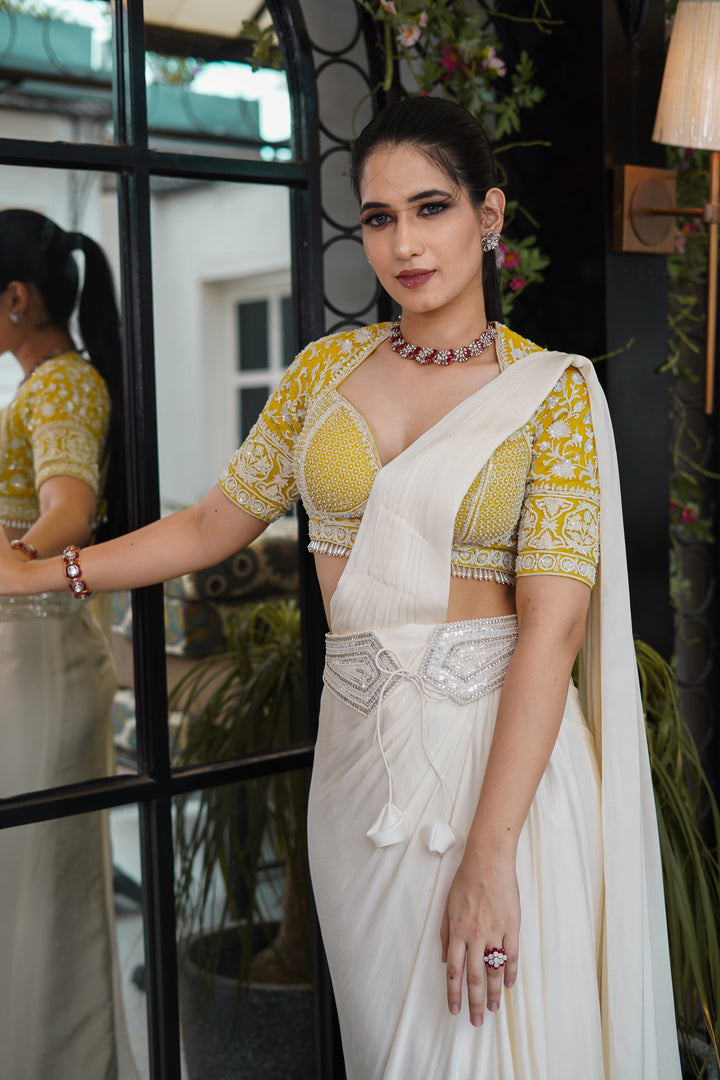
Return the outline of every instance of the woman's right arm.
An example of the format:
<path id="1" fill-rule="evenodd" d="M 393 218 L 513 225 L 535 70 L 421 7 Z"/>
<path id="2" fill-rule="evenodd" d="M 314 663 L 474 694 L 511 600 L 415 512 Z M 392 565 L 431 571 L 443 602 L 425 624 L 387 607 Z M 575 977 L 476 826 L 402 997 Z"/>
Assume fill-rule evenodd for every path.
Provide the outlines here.
<path id="1" fill-rule="evenodd" d="M 231 501 L 216 485 L 201 501 L 194 506 L 157 521 L 141 529 L 105 543 L 82 549 L 80 556 L 82 576 L 90 591 L 110 591 L 136 588 L 166 580 L 219 563 L 257 538 L 267 526 L 266 522 L 248 513 Z M 61 591 L 69 586 L 61 556 L 21 564 L 14 556 L 3 534 L 0 549 L 0 595 L 29 595 L 41 592 Z"/>

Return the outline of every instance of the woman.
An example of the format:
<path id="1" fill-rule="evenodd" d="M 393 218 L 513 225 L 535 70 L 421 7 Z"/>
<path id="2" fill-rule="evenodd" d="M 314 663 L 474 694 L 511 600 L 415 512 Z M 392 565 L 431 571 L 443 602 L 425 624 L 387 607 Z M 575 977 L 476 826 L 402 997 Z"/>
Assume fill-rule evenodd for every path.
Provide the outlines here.
<path id="1" fill-rule="evenodd" d="M 382 285 L 403 308 L 400 323 L 335 334 L 311 345 L 297 358 L 215 488 L 198 506 L 109 544 L 13 572 L 5 559 L 0 574 L 2 590 L 57 589 L 64 571 L 73 589 L 134 587 L 218 561 L 255 537 L 300 496 L 310 517 L 311 544 L 331 630 L 309 811 L 311 873 L 339 1009 L 348 1076 L 353 1080 L 469 1080 L 679 1077 L 656 832 L 630 630 L 617 480 L 606 408 L 589 363 L 577 357 L 545 352 L 493 321 L 499 313 L 495 256 L 505 206 L 483 131 L 462 108 L 436 99 L 413 99 L 384 110 L 358 138 L 352 160 L 366 252 Z M 583 675 L 584 718 L 569 676 L 584 634 Z"/>
<path id="2" fill-rule="evenodd" d="M 101 249 L 88 237 L 64 231 L 43 215 L 24 209 L 0 212 L 0 352 L 13 352 L 23 372 L 17 392 L 0 417 L 0 515 L 16 565 L 42 562 L 59 554 L 69 544 L 90 544 L 101 512 L 99 505 L 108 460 L 111 401 L 107 383 L 116 385 L 120 376 L 119 322 L 109 267 Z M 112 878 L 106 821 L 95 814 L 0 831 L 0 952 L 4 958 L 0 983 L 0 1075 L 35 1080 L 137 1076 L 129 1063 L 116 1072 L 124 1054 L 121 1005 L 115 970 Z M 90 606 L 65 596 L 36 591 L 28 597 L 0 598 L 0 667 L 2 671 L 0 787 L 1 797 L 107 775 L 112 766 L 110 710 L 116 684 L 107 643 Z M 92 362 L 82 357 L 67 326 L 79 299 L 79 328 Z M 83 288 L 73 254 L 75 249 L 84 255 Z M 117 512 L 119 500 L 110 490 L 109 502 Z"/>

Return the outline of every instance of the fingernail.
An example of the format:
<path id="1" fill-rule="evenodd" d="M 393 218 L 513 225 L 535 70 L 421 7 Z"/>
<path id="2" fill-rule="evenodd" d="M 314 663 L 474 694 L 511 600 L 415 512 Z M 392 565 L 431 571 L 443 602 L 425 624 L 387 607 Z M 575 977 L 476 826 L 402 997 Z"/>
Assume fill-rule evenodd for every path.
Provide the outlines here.
<path id="1" fill-rule="evenodd" d="M 512 979 L 506 983 L 506 988 L 509 989 L 513 987 L 516 980 Z"/>
<path id="2" fill-rule="evenodd" d="M 453 1015 L 457 1015 L 460 1011 L 460 1007 L 458 1004 L 454 1004 L 450 1006 L 450 1011 Z"/>
<path id="3" fill-rule="evenodd" d="M 482 1026 L 483 1018 L 482 1014 L 476 1014 L 471 1017 L 471 1023 L 475 1026 Z"/>
<path id="4" fill-rule="evenodd" d="M 493 1012 L 498 1010 L 499 1006 L 499 1002 L 493 1002 L 488 1004 L 488 1010 Z"/>

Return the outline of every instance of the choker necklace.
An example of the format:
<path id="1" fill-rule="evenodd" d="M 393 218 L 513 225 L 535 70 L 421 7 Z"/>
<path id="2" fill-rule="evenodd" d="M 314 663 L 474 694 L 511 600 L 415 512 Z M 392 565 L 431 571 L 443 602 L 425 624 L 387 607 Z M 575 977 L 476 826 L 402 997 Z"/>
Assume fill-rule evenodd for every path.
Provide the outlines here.
<path id="1" fill-rule="evenodd" d="M 493 343 L 497 334 L 497 328 L 494 324 L 489 323 L 479 337 L 469 344 L 456 349 L 446 349 L 424 348 L 408 343 L 400 331 L 400 318 L 391 327 L 389 341 L 391 348 L 401 356 L 415 360 L 421 364 L 434 363 L 440 365 L 448 365 L 454 362 L 463 362 L 472 356 L 478 356 Z"/>

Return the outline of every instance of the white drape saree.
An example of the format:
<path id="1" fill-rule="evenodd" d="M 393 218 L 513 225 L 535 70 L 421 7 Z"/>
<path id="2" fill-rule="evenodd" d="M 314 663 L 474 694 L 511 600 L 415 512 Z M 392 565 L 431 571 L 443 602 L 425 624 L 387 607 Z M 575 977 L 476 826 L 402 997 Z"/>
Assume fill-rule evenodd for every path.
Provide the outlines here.
<path id="1" fill-rule="evenodd" d="M 332 600 L 328 661 L 309 808 L 310 862 L 320 921 L 336 994 L 349 1080 L 650 1080 L 677 1080 L 680 1073 L 670 977 L 657 829 L 632 638 L 617 467 L 607 406 L 589 360 L 545 351 L 525 356 L 457 407 L 378 474 L 346 569 Z M 581 661 L 580 699 L 571 685 L 560 733 L 521 835 L 517 863 L 522 913 L 519 980 L 479 1030 L 447 1011 L 439 935 L 443 910 L 481 787 L 501 690 L 494 687 L 464 697 L 436 692 L 446 675 L 436 653 L 448 603 L 453 522 L 464 493 L 494 449 L 529 418 L 571 364 L 581 371 L 589 389 L 601 484 L 601 556 Z M 476 672 L 504 662 L 503 648 L 481 640 L 493 619 L 444 627 L 470 637 L 460 678 L 483 682 Z M 441 856 L 427 849 L 437 821 L 452 832 Z"/>

